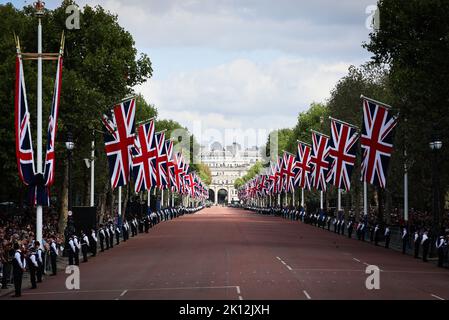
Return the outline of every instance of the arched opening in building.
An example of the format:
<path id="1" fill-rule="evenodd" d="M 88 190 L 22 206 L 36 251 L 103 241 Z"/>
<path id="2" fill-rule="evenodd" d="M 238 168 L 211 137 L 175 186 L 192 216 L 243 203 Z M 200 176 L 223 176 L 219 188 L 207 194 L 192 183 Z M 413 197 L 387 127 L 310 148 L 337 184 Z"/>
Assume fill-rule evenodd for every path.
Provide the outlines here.
<path id="1" fill-rule="evenodd" d="M 209 190 L 209 201 L 213 203 L 215 203 L 215 194 L 214 190 L 210 189 Z"/>
<path id="2" fill-rule="evenodd" d="M 220 189 L 218 192 L 218 204 L 226 204 L 228 201 L 228 194 L 227 190 L 223 189 Z"/>

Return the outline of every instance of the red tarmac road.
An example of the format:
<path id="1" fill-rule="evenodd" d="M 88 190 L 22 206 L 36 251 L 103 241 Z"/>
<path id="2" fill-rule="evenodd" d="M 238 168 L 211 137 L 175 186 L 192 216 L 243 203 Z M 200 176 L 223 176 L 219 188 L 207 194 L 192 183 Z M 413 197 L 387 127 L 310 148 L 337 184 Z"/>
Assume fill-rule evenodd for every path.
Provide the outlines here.
<path id="1" fill-rule="evenodd" d="M 55 277 L 47 277 L 37 290 L 29 290 L 28 280 L 24 284 L 23 299 L 205 299 L 244 299 L 293 299 L 449 299 L 449 271 L 396 252 L 351 239 L 305 224 L 276 217 L 259 215 L 238 209 L 213 207 L 192 215 L 187 215 L 177 219 L 159 224 L 147 234 L 142 234 L 92 259 L 87 263 L 80 266 L 81 289 L 76 291 L 68 291 L 65 286 L 66 275 L 62 272 Z M 366 265 L 377 265 L 380 269 L 380 290 L 366 290 Z"/>

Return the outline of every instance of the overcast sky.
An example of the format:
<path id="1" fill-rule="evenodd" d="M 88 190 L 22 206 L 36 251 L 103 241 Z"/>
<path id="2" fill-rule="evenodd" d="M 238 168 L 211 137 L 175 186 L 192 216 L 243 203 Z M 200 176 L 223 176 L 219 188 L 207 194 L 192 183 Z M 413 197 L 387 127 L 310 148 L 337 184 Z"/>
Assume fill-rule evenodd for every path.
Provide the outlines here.
<path id="1" fill-rule="evenodd" d="M 193 131 L 194 126 L 202 128 L 202 140 L 206 142 L 216 129 L 223 133 L 225 129 L 244 129 L 264 130 L 294 126 L 299 112 L 307 110 L 311 102 L 325 102 L 338 79 L 345 75 L 350 64 L 358 65 L 369 59 L 370 55 L 361 46 L 364 41 L 368 41 L 369 31 L 365 23 L 368 17 L 366 7 L 376 4 L 376 0 L 315 0 L 311 1 L 263 0 L 105 0 L 87 1 L 83 0 L 78 4 L 101 5 L 112 12 L 118 14 L 120 24 L 134 36 L 138 50 L 149 55 L 153 63 L 154 77 L 136 90 L 144 95 L 147 100 L 158 108 L 160 118 L 172 118 Z M 47 7 L 54 8 L 61 1 L 47 0 Z M 27 1 L 13 0 L 16 6 L 20 7 Z M 266 140 L 256 142 L 262 145 Z"/>

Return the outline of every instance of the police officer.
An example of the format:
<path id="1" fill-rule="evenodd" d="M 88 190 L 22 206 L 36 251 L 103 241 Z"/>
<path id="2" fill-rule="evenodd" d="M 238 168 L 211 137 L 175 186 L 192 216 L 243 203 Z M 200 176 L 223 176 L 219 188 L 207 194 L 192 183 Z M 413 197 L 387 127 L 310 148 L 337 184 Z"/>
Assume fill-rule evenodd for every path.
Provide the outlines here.
<path id="1" fill-rule="evenodd" d="M 110 247 L 110 234 L 108 225 L 107 224 L 104 226 L 105 240 L 106 245 L 106 249 L 107 251 Z"/>
<path id="2" fill-rule="evenodd" d="M 91 232 L 90 249 L 92 253 L 92 256 L 95 257 L 97 252 L 97 238 L 96 233 L 94 229 L 92 229 Z"/>
<path id="3" fill-rule="evenodd" d="M 148 233 L 149 231 L 150 225 L 149 218 L 150 217 L 146 216 L 145 215 L 144 222 L 145 233 Z"/>
<path id="4" fill-rule="evenodd" d="M 118 223 L 117 223 L 115 227 L 115 233 L 116 241 L 116 245 L 119 245 L 120 241 L 120 236 L 121 232 L 120 228 L 121 229 Z"/>
<path id="5" fill-rule="evenodd" d="M 87 256 L 89 249 L 90 245 L 89 240 L 87 235 L 82 231 L 81 234 L 81 249 L 83 257 L 83 262 L 88 262 L 88 258 Z"/>
<path id="6" fill-rule="evenodd" d="M 112 221 L 109 224 L 109 230 L 110 236 L 109 240 L 110 248 L 114 248 L 113 247 L 115 232 L 114 227 Z"/>
<path id="7" fill-rule="evenodd" d="M 428 261 L 427 258 L 429 247 L 429 242 L 428 231 L 424 232 L 423 237 L 422 235 L 421 245 L 423 248 L 423 261 L 426 262 Z"/>
<path id="8" fill-rule="evenodd" d="M 347 229 L 348 234 L 348 238 L 352 238 L 353 226 L 353 221 L 351 218 L 348 222 Z"/>
<path id="9" fill-rule="evenodd" d="M 387 225 L 385 229 L 384 235 L 385 239 L 385 248 L 389 248 L 391 233 L 389 226 Z"/>
<path id="10" fill-rule="evenodd" d="M 42 277 L 44 273 L 44 269 L 43 252 L 41 248 L 40 247 L 40 243 L 39 241 L 35 241 L 34 246 L 36 251 L 36 255 L 38 266 L 37 273 L 36 271 L 37 279 L 37 283 L 41 283 L 42 281 Z"/>
<path id="11" fill-rule="evenodd" d="M 100 246 L 101 252 L 104 252 L 104 244 L 105 238 L 106 238 L 104 229 L 102 224 L 100 225 L 99 234 Z"/>
<path id="12" fill-rule="evenodd" d="M 444 236 L 440 236 L 437 240 L 435 245 L 438 252 L 438 267 L 443 267 L 444 255 L 444 249 L 445 245 L 448 245 L 445 242 Z"/>
<path id="13" fill-rule="evenodd" d="M 376 224 L 376 225 L 373 232 L 375 233 L 373 235 L 374 237 L 375 246 L 379 246 L 378 245 L 379 238 L 380 228 L 378 224 Z"/>
<path id="14" fill-rule="evenodd" d="M 30 253 L 28 257 L 28 266 L 30 275 L 31 289 L 35 289 L 37 288 L 36 279 L 36 273 L 39 267 L 37 260 L 37 255 L 35 247 L 32 247 L 30 251 Z"/>
<path id="15" fill-rule="evenodd" d="M 419 249 L 421 241 L 421 236 L 419 232 L 417 231 L 415 231 L 414 236 L 414 258 L 418 258 L 419 254 Z"/>
<path id="16" fill-rule="evenodd" d="M 126 242 L 127 240 L 127 222 L 125 219 L 124 222 L 122 225 L 122 229 L 123 241 Z"/>
<path id="17" fill-rule="evenodd" d="M 77 236 L 75 234 L 74 238 L 75 250 L 74 262 L 75 260 L 75 265 L 79 266 L 79 253 L 81 249 L 81 244 Z"/>
<path id="18" fill-rule="evenodd" d="M 402 229 L 401 237 L 402 241 L 402 253 L 405 254 L 406 252 L 407 242 L 408 234 L 406 226 L 403 226 Z"/>
<path id="19" fill-rule="evenodd" d="M 52 276 L 55 276 L 57 273 L 57 257 L 59 253 L 59 251 L 57 247 L 55 238 L 54 235 L 51 239 L 50 246 L 50 257 L 52 273 Z"/>
<path id="20" fill-rule="evenodd" d="M 15 242 L 14 247 L 15 252 L 13 262 L 13 275 L 15 290 L 15 295 L 12 297 L 19 297 L 21 296 L 21 292 L 23 273 L 26 269 L 26 261 L 24 257 L 24 255 L 20 248 L 20 244 L 16 243 Z"/>
<path id="21" fill-rule="evenodd" d="M 74 236 L 72 235 L 69 240 L 68 245 L 69 243 L 68 251 L 69 265 L 74 265 L 74 261 L 76 250 L 77 250 L 76 247 L 74 240 Z"/>

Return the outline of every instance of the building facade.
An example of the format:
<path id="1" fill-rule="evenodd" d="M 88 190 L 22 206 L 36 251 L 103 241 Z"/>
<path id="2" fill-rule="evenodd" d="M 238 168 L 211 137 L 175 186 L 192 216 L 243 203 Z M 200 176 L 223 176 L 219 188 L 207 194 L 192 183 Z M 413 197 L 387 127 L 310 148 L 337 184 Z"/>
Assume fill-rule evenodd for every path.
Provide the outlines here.
<path id="1" fill-rule="evenodd" d="M 230 146 L 222 147 L 220 143 L 215 142 L 208 147 L 201 147 L 201 162 L 209 166 L 212 176 L 212 182 L 209 188 L 209 200 L 215 204 L 226 204 L 234 201 L 238 201 L 237 191 L 234 187 L 234 183 L 237 178 L 242 177 L 247 173 L 248 169 L 261 159 L 260 150 L 256 147 L 248 148 L 243 150 L 239 144 L 235 143 Z"/>

